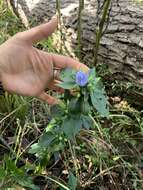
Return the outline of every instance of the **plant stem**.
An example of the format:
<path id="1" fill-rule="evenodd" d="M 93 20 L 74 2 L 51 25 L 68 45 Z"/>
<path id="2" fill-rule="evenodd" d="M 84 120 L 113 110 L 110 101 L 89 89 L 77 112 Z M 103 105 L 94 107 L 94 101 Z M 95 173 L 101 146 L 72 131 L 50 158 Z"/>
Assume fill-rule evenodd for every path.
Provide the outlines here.
<path id="1" fill-rule="evenodd" d="M 74 146 L 72 149 L 72 145 L 70 140 L 67 142 L 69 143 L 69 147 L 71 152 L 72 157 L 74 166 L 75 168 L 76 177 L 77 177 L 79 183 L 79 176 L 78 169 L 78 165 L 75 153 Z"/>
<path id="2" fill-rule="evenodd" d="M 82 12 L 84 8 L 84 0 L 79 0 L 79 4 L 78 19 L 78 33 L 77 34 L 78 46 L 77 51 L 78 49 L 77 54 L 79 59 L 81 62 L 81 51 L 82 45 L 81 47 L 82 39 L 82 33 L 81 35 L 82 31 L 81 26 L 82 18 L 81 20 L 82 14 Z"/>
<path id="3" fill-rule="evenodd" d="M 11 153 L 16 156 L 15 152 L 13 150 L 5 140 L 0 134 L 0 140 L 3 144 L 4 145 L 8 148 Z"/>
<path id="4" fill-rule="evenodd" d="M 63 36 L 61 22 L 61 17 L 60 4 L 60 0 L 56 0 L 56 14 L 58 15 L 59 23 L 60 39 L 60 48 L 59 53 L 62 53 L 62 42 Z"/>
<path id="5" fill-rule="evenodd" d="M 94 66 L 96 66 L 98 59 L 97 60 L 98 54 L 99 49 L 100 41 L 102 37 L 103 28 L 105 23 L 109 8 L 111 0 L 104 0 L 103 12 L 101 20 L 99 24 L 98 30 L 97 28 L 96 31 L 96 39 L 95 44 L 94 59 Z"/>

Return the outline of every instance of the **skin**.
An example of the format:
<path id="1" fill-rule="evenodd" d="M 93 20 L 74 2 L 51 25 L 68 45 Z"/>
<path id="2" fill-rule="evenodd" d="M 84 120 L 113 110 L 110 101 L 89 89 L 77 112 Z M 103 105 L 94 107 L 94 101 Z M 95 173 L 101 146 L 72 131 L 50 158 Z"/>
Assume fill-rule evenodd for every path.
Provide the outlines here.
<path id="1" fill-rule="evenodd" d="M 37 97 L 45 101 L 49 104 L 54 104 L 59 103 L 57 99 L 45 93 L 44 89 L 48 88 L 53 90 L 62 91 L 55 85 L 60 81 L 55 80 L 53 74 L 54 72 L 54 68 L 58 68 L 60 70 L 66 68 L 72 68 L 78 70 L 83 70 L 86 72 L 89 70 L 87 66 L 69 57 L 60 55 L 52 54 L 39 50 L 33 47 L 33 45 L 41 40 L 45 39 L 53 33 L 56 29 L 58 25 L 58 20 L 55 15 L 50 22 L 46 23 L 23 32 L 18 33 L 4 43 L 0 47 L 0 80 L 5 90 L 15 94 L 26 96 L 32 96 Z"/>

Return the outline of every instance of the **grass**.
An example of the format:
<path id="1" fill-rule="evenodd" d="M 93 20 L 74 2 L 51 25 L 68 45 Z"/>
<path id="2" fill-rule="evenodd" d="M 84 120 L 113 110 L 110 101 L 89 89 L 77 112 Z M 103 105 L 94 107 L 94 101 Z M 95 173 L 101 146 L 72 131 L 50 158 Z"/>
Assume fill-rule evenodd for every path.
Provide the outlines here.
<path id="1" fill-rule="evenodd" d="M 49 106 L 42 102 L 34 98 L 29 98 L 12 95 L 6 93 L 0 96 L 0 190 L 37 189 L 64 190 L 85 189 L 134 190 L 143 190 L 143 150 L 142 146 L 143 140 L 143 123 L 142 112 L 138 110 L 120 97 L 112 99 L 110 103 L 110 120 L 101 119 L 96 113 L 92 113 L 95 120 L 94 127 L 89 130 L 82 130 L 76 138 L 74 142 L 68 141 L 65 139 L 58 138 L 56 132 L 52 131 L 54 139 L 50 142 L 47 142 L 52 136 L 46 137 L 44 142 L 47 146 L 47 149 L 42 152 L 42 147 L 39 148 L 39 157 L 29 152 L 30 148 L 39 138 L 51 119 L 49 108 Z M 18 18 L 4 5 L 4 1 L 0 0 L 0 44 L 17 32 L 24 29 Z M 36 47 L 49 51 L 55 51 L 51 39 L 39 43 Z"/>

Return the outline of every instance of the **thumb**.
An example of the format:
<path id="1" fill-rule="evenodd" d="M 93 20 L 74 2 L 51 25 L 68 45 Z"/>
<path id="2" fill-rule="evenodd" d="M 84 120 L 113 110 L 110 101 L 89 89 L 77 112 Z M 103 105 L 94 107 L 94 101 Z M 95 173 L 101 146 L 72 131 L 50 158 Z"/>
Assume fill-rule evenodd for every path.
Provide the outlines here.
<path id="1" fill-rule="evenodd" d="M 32 45 L 33 43 L 37 43 L 37 42 L 46 38 L 52 34 L 54 32 L 58 25 L 58 17 L 55 15 L 49 22 L 35 27 L 23 32 L 21 32 L 17 34 L 17 38 L 19 38 L 26 41 Z"/>

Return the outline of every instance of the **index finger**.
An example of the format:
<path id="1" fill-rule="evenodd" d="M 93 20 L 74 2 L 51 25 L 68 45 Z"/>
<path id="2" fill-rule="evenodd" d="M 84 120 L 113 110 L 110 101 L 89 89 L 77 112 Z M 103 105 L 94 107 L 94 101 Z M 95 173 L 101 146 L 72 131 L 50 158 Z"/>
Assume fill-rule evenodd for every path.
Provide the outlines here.
<path id="1" fill-rule="evenodd" d="M 37 42 L 47 38 L 49 36 L 55 31 L 58 25 L 58 17 L 55 15 L 48 23 L 42 24 L 38 26 L 32 28 L 28 30 L 18 33 L 17 37 L 19 37 L 24 40 L 31 44 L 32 45 L 33 43 L 37 43 Z"/>
<path id="2" fill-rule="evenodd" d="M 52 59 L 53 65 L 54 67 L 62 69 L 67 68 L 69 68 L 74 69 L 78 71 L 79 70 L 83 70 L 81 71 L 88 72 L 89 70 L 89 69 L 85 64 L 81 63 L 78 61 L 70 57 L 66 56 L 59 55 L 55 54 L 50 54 Z"/>

